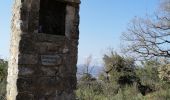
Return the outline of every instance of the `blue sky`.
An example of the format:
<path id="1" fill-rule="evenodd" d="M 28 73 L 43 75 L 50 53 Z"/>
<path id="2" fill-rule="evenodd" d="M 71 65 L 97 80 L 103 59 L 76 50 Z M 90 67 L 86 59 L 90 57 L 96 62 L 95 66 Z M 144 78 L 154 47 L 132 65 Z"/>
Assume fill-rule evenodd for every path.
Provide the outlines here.
<path id="1" fill-rule="evenodd" d="M 131 19 L 135 17 L 135 16 L 139 16 L 143 17 L 147 14 L 151 14 L 155 11 L 158 4 L 159 0 L 81 0 L 80 17 L 80 31 L 79 50 L 79 54 L 78 64 L 82 64 L 87 56 L 92 55 L 95 63 L 100 64 L 101 62 L 102 56 L 107 50 L 105 49 L 109 48 L 113 48 L 118 51 L 119 51 L 120 40 L 120 36 L 123 31 L 125 31 L 127 26 Z M 10 30 L 10 23 L 12 0 L 0 0 L 0 53 L 0 57 L 3 58 L 8 58 L 9 54 L 9 50 Z"/>
<path id="2" fill-rule="evenodd" d="M 126 31 L 126 27 L 127 27 L 130 20 L 136 16 L 140 16 L 143 17 L 147 15 L 145 14 L 150 14 L 154 12 L 157 8 L 159 1 L 160 0 L 82 0 L 80 14 L 80 19 L 81 17 L 80 24 L 80 33 L 79 54 L 79 59 L 78 63 L 83 63 L 83 61 L 87 56 L 91 54 L 93 56 L 94 62 L 95 63 L 100 64 L 102 59 L 103 54 L 106 52 L 108 48 L 115 48 L 113 49 L 119 52 L 120 44 L 120 36 L 123 31 Z"/>

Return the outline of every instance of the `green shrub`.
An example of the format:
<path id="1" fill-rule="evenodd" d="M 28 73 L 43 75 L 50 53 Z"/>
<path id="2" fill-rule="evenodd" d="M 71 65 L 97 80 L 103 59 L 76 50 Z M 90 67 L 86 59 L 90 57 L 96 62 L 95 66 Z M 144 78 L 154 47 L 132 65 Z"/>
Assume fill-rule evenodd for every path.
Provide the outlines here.
<path id="1" fill-rule="evenodd" d="M 7 81 L 6 83 L 7 71 L 7 62 L 2 60 L 1 59 L 0 66 L 0 100 L 5 100 L 6 89 L 6 85 Z"/>
<path id="2" fill-rule="evenodd" d="M 76 92 L 77 94 L 77 99 L 80 100 L 144 100 L 144 96 L 143 96 L 140 94 L 135 86 L 125 86 L 124 88 L 120 88 L 117 84 L 109 83 L 101 83 L 103 84 L 96 83 L 92 85 L 89 86 L 89 87 L 83 84 L 81 84 L 81 87 L 79 82 L 79 86 Z"/>
<path id="3" fill-rule="evenodd" d="M 165 89 L 160 89 L 160 90 L 153 93 L 149 94 L 144 98 L 147 100 L 170 100 L 170 88 L 168 89 L 169 88 Z"/>
<path id="4" fill-rule="evenodd" d="M 5 79 L 1 81 L 0 84 L 0 100 L 5 100 L 6 87 L 6 79 Z"/>
<path id="5" fill-rule="evenodd" d="M 101 100 L 96 98 L 101 98 L 101 94 L 103 94 L 103 89 L 102 84 L 97 82 L 98 81 L 90 81 L 92 82 L 88 81 L 90 82 L 84 81 L 81 82 L 80 81 L 77 87 L 78 87 L 78 88 L 76 92 L 77 94 L 77 98 L 80 100 Z"/>
<path id="6" fill-rule="evenodd" d="M 117 84 L 111 83 L 94 83 L 90 85 L 85 84 L 83 83 L 79 83 L 78 88 L 76 92 L 77 96 L 77 100 L 170 100 L 170 85 L 166 83 L 159 84 L 160 88 L 159 89 L 154 91 L 154 92 L 149 93 L 145 96 L 142 95 L 139 91 L 135 84 L 131 86 L 129 86 L 127 85 L 122 88 L 120 88 Z M 97 88 L 98 87 L 100 88 Z"/>
<path id="7" fill-rule="evenodd" d="M 159 78 L 163 81 L 170 83 L 170 64 L 169 64 L 159 67 L 158 71 L 159 73 Z"/>

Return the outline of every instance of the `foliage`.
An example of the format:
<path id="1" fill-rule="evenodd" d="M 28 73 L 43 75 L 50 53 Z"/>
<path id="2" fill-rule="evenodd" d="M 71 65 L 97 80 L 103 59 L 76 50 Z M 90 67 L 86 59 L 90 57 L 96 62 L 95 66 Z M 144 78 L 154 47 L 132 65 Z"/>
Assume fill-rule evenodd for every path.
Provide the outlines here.
<path id="1" fill-rule="evenodd" d="M 170 83 L 170 64 L 166 64 L 168 65 L 164 65 L 160 67 L 159 66 L 158 72 L 159 70 L 159 78 L 163 81 L 168 82 L 166 83 Z"/>
<path id="2" fill-rule="evenodd" d="M 148 61 L 142 62 L 142 66 L 140 66 L 136 69 L 135 73 L 136 71 L 137 78 L 138 76 L 143 84 L 152 85 L 160 81 L 159 77 L 158 76 L 158 69 L 160 65 L 157 61 L 152 60 Z"/>
<path id="3" fill-rule="evenodd" d="M 6 87 L 6 83 L 7 71 L 7 62 L 3 60 L 1 60 L 0 63 L 0 100 L 5 100 Z"/>
<path id="4" fill-rule="evenodd" d="M 83 81 L 90 81 L 97 80 L 90 74 L 83 74 L 83 76 L 78 80 Z"/>
<path id="5" fill-rule="evenodd" d="M 133 61 L 132 58 L 123 57 L 116 53 L 111 52 L 110 54 L 105 54 L 103 59 L 104 61 L 105 73 L 101 73 L 99 76 L 99 80 L 92 81 L 88 80 L 86 80 L 79 82 L 78 83 L 77 91 L 76 92 L 77 96 L 77 100 L 169 100 L 170 96 L 168 92 L 170 91 L 170 85 L 161 81 L 158 76 L 159 75 L 158 70 L 159 66 L 163 65 L 158 61 L 156 60 L 151 60 L 143 61 L 140 66 L 136 66 Z"/>
<path id="6" fill-rule="evenodd" d="M 145 81 L 141 82 L 144 84 L 148 84 L 152 87 L 151 88 L 155 91 L 147 93 L 144 97 L 139 90 L 138 85 L 135 84 L 131 85 L 125 85 L 125 86 L 120 88 L 120 85 L 116 83 L 118 82 L 113 81 L 111 82 L 98 80 L 94 81 L 83 82 L 79 82 L 78 85 L 76 92 L 77 96 L 77 100 L 169 100 L 170 98 L 170 93 L 169 95 L 170 89 L 170 85 L 166 83 L 158 81 L 157 81 L 158 79 L 153 80 L 153 82 L 152 82 L 154 86 L 151 86 L 152 84 L 149 82 L 151 77 L 152 78 L 155 74 L 155 73 L 146 70 L 145 75 L 150 75 L 152 76 L 148 76 L 150 78 L 146 78 Z M 141 75 L 140 78 L 142 78 L 147 77 L 145 76 Z M 139 70 L 137 71 L 141 70 L 144 72 L 142 68 L 140 69 L 136 68 Z M 145 85 L 146 88 L 147 85 Z M 141 74 L 136 74 L 139 75 Z M 143 84 L 142 86 L 144 86 Z"/>
<path id="7" fill-rule="evenodd" d="M 7 100 L 5 99 L 6 87 L 6 80 L 4 78 L 4 80 L 0 82 L 0 100 Z"/>
<path id="8" fill-rule="evenodd" d="M 121 89 L 119 89 L 115 94 L 115 87 L 116 89 L 115 85 L 111 84 L 103 84 L 102 90 L 104 92 L 94 92 L 94 87 L 98 86 L 96 85 L 92 85 L 89 87 L 79 87 L 77 91 L 76 90 L 77 96 L 77 100 L 169 100 L 170 98 L 170 88 L 166 87 L 167 88 L 163 89 L 162 88 L 154 92 L 150 93 L 145 96 L 142 95 L 135 86 L 127 86 Z M 102 91 L 100 90 L 102 88 L 98 88 L 98 91 Z"/>
<path id="9" fill-rule="evenodd" d="M 6 78 L 7 72 L 7 62 L 3 61 L 1 61 L 0 64 L 0 82 L 4 79 Z"/>
<path id="10" fill-rule="evenodd" d="M 78 86 L 78 90 L 76 91 L 78 100 L 100 100 L 102 96 L 101 94 L 103 94 L 102 85 L 96 81 L 92 81 L 94 82 L 79 82 L 77 88 Z"/>
<path id="11" fill-rule="evenodd" d="M 105 71 L 109 80 L 107 80 L 113 82 L 113 81 L 118 83 L 119 85 L 132 84 L 133 84 L 134 80 L 135 82 L 137 78 L 133 75 L 135 75 L 134 69 L 135 71 L 135 67 L 134 60 L 132 58 L 128 58 L 121 56 L 115 52 L 111 51 L 111 53 L 109 54 L 105 54 L 103 58 L 105 67 Z"/>
<path id="12" fill-rule="evenodd" d="M 167 89 L 160 89 L 160 90 L 153 93 L 149 94 L 145 97 L 145 100 L 169 100 L 170 98 L 170 88 L 165 88 Z"/>

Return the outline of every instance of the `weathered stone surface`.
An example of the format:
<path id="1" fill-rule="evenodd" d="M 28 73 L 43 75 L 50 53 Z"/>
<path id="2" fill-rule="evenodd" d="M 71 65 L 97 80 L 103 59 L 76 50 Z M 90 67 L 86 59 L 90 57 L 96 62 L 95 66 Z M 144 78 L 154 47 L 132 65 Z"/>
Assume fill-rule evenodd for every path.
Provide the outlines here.
<path id="1" fill-rule="evenodd" d="M 78 48 L 79 30 L 79 6 L 80 0 L 56 0 L 58 7 L 54 6 L 50 9 L 56 11 L 57 15 L 61 15 L 56 21 L 50 20 L 50 26 L 54 25 L 58 25 L 61 29 L 66 29 L 63 31 L 59 31 L 55 29 L 57 31 L 46 29 L 53 33 L 51 34 L 41 31 L 42 26 L 40 24 L 41 20 L 39 19 L 45 17 L 44 12 L 48 13 L 49 9 L 43 8 L 42 12 L 42 7 L 40 1 L 42 0 L 14 0 L 14 4 L 12 12 L 11 29 L 12 33 L 11 36 L 10 55 L 8 71 L 7 86 L 7 100 L 75 100 L 75 95 L 74 91 L 76 88 L 76 74 L 77 68 L 76 68 Z M 63 19 L 63 23 L 56 23 Z M 64 9 L 62 5 L 59 4 L 64 4 Z M 62 33 L 56 33 L 58 32 L 64 32 Z M 49 3 L 48 0 L 45 1 Z"/>
<path id="2" fill-rule="evenodd" d="M 55 75 L 59 74 L 59 66 L 54 66 L 56 67 L 52 66 L 49 67 L 45 66 L 41 66 L 40 70 L 41 70 L 40 74 L 39 72 L 40 76 L 57 76 Z"/>
<path id="3" fill-rule="evenodd" d="M 30 68 L 30 66 L 26 66 L 25 64 L 25 66 L 23 65 L 18 67 L 19 71 L 18 75 L 21 76 L 33 76 L 35 73 L 35 68 L 31 66 Z"/>
<path id="4" fill-rule="evenodd" d="M 30 92 L 34 90 L 34 83 L 35 85 L 34 80 L 33 78 L 27 78 L 21 77 L 23 78 L 18 78 L 17 80 L 17 84 L 18 92 Z"/>
<path id="5" fill-rule="evenodd" d="M 27 65 L 33 64 L 37 64 L 38 62 L 38 55 L 24 54 L 20 54 L 18 60 L 18 64 L 23 64 L 21 65 L 25 64 L 29 64 Z"/>
<path id="6" fill-rule="evenodd" d="M 67 2 L 76 3 L 80 3 L 80 0 L 58 0 L 56 1 Z"/>
<path id="7" fill-rule="evenodd" d="M 57 88 L 55 89 L 59 88 L 59 86 L 62 80 L 62 76 L 61 78 L 58 74 L 58 76 L 48 77 L 39 77 L 39 79 L 37 79 L 37 83 L 40 89 L 46 90 L 50 89 L 54 89 Z M 61 88 L 61 87 L 60 86 L 60 88 Z"/>
<path id="8" fill-rule="evenodd" d="M 34 54 L 36 55 L 37 51 L 36 53 L 37 49 L 38 48 L 36 48 L 33 40 L 29 39 L 22 39 L 20 42 L 19 51 L 24 54 Z M 28 55 L 26 55 L 26 56 L 27 56 Z"/>
<path id="9" fill-rule="evenodd" d="M 34 95 L 33 94 L 25 93 L 19 93 L 17 96 L 16 100 L 35 100 L 34 97 Z M 11 100 L 12 100 L 12 99 L 11 98 Z"/>
<path id="10" fill-rule="evenodd" d="M 37 33 L 37 35 L 36 33 L 34 37 L 37 42 L 45 42 L 56 43 L 62 45 L 64 43 L 65 39 L 65 37 L 64 36 L 54 35 L 41 33 Z"/>
<path id="11" fill-rule="evenodd" d="M 70 94 L 67 93 L 62 91 L 56 91 L 58 90 L 54 91 L 49 92 L 49 91 L 38 95 L 36 99 L 34 100 L 75 100 L 75 94 L 74 93 Z M 43 95 L 44 94 L 46 95 Z"/>
<path id="12" fill-rule="evenodd" d="M 40 42 L 35 44 L 37 49 L 37 52 L 41 54 L 46 54 L 47 52 L 50 53 L 55 54 L 53 53 L 59 54 L 63 53 L 62 52 L 63 47 L 64 48 L 62 44 L 55 43 L 54 45 L 54 43 L 46 42 Z"/>

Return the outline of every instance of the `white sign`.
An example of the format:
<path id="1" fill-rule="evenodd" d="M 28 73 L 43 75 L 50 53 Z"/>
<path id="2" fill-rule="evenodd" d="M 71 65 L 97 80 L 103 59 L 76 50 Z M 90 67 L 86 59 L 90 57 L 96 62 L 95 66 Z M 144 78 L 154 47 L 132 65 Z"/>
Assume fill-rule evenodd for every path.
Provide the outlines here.
<path id="1" fill-rule="evenodd" d="M 56 55 L 41 55 L 41 59 L 42 65 L 58 65 L 59 64 L 61 60 L 60 56 Z"/>

